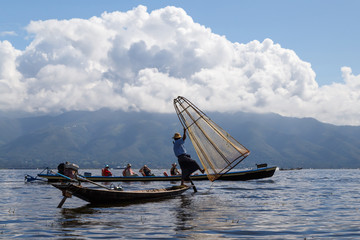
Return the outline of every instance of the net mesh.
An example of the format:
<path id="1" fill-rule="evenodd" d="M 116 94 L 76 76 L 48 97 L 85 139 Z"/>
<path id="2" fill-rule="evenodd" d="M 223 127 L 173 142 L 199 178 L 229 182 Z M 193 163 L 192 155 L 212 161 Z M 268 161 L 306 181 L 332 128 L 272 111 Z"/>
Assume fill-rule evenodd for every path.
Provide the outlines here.
<path id="1" fill-rule="evenodd" d="M 245 158 L 249 155 L 250 151 L 238 142 L 219 126 L 208 117 L 199 109 L 188 100 L 185 98 L 180 96 L 174 100 L 174 106 L 182 126 L 187 129 L 191 140 L 210 181 L 213 181 L 233 168 Z"/>

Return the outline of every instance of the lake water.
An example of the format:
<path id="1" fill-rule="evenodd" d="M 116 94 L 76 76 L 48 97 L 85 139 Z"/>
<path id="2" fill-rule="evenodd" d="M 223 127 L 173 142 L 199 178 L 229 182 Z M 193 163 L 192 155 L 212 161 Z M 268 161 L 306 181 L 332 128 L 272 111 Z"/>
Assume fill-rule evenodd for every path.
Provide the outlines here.
<path id="1" fill-rule="evenodd" d="M 62 197 L 61 192 L 45 182 L 24 183 L 24 174 L 35 176 L 40 170 L 0 170 L 0 238 L 5 239 L 136 239 L 303 239 L 360 239 L 360 181 L 358 168 L 352 170 L 311 170 L 277 171 L 272 178 L 242 182 L 228 181 L 219 181 L 212 183 L 208 181 L 200 181 L 194 182 L 198 190 L 196 194 L 190 189 L 182 195 L 171 199 L 146 203 L 104 207 L 92 206 L 75 197 L 67 199 L 62 209 L 56 208 Z M 119 183 L 127 190 L 150 188 L 158 188 L 170 186 L 170 182 L 153 182 L 151 183 Z M 91 170 L 97 176 L 100 170 Z M 120 175 L 120 170 L 114 170 L 116 175 Z M 159 175 L 163 170 L 157 170 Z"/>

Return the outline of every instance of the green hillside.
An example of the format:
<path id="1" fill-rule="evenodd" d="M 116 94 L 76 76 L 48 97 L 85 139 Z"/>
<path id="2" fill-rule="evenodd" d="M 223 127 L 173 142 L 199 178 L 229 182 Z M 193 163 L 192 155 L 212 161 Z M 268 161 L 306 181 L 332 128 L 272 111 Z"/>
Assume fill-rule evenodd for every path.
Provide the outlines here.
<path id="1" fill-rule="evenodd" d="M 104 109 L 96 112 L 70 112 L 55 116 L 30 117 L 26 118 L 0 118 L 0 168 L 30 168 L 55 167 L 61 162 L 67 161 L 77 163 L 82 168 L 100 168 L 105 164 L 109 164 L 114 167 L 121 166 L 131 163 L 137 168 L 146 163 L 153 168 L 168 168 L 172 162 L 177 161 L 172 152 L 172 134 L 177 131 L 182 131 L 181 126 L 175 114 L 156 114 L 140 112 L 134 112 L 112 111 Z M 302 167 L 307 168 L 360 168 L 360 127 L 338 126 L 321 123 L 313 119 L 286 118 L 273 114 L 257 114 L 241 113 L 231 114 L 207 113 L 210 117 L 250 150 L 251 154 L 238 167 L 254 167 L 256 163 L 266 163 L 284 168 Z M 196 156 L 189 139 L 186 147 L 195 158 Z"/>

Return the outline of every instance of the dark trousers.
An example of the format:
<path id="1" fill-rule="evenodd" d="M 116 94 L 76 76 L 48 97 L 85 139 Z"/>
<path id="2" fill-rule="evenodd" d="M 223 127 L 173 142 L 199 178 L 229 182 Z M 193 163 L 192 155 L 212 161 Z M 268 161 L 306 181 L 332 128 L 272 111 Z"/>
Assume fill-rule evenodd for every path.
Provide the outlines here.
<path id="1" fill-rule="evenodd" d="M 199 165 L 196 161 L 192 159 L 190 155 L 186 154 L 181 154 L 183 155 L 178 156 L 178 160 L 180 167 L 182 171 L 182 180 L 189 181 L 190 179 L 190 175 L 194 172 L 201 169 Z"/>

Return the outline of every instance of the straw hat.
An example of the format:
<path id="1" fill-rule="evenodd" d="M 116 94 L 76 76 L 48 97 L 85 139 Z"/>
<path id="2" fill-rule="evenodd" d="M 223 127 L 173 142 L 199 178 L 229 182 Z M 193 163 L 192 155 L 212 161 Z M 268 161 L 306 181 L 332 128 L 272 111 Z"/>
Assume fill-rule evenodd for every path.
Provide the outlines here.
<path id="1" fill-rule="evenodd" d="M 181 134 L 177 132 L 176 132 L 173 137 L 173 139 L 181 138 Z"/>

